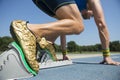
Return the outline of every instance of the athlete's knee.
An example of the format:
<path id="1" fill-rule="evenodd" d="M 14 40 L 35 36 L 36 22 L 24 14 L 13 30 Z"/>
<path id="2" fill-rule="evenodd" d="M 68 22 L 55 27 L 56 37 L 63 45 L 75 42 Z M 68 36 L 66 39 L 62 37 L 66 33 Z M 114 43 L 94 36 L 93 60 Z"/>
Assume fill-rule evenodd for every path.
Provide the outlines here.
<path id="1" fill-rule="evenodd" d="M 74 28 L 75 34 L 79 34 L 84 31 L 84 23 L 83 25 L 82 21 L 78 21 L 74 20 L 75 22 Z"/>

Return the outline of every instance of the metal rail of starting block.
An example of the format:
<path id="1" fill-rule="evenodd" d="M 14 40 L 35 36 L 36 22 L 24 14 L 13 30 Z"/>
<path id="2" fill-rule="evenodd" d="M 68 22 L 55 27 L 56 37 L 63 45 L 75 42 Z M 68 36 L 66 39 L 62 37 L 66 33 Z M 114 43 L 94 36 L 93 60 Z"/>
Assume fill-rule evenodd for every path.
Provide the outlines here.
<path id="1" fill-rule="evenodd" d="M 72 60 L 63 60 L 59 61 L 49 61 L 41 63 L 39 63 L 40 67 L 40 69 L 43 69 L 50 68 L 63 66 L 70 65 L 72 64 Z"/>
<path id="2" fill-rule="evenodd" d="M 30 68 L 25 59 L 25 57 L 20 47 L 14 42 L 12 42 L 9 46 L 9 50 L 7 50 L 0 55 L 0 80 L 12 80 L 16 79 L 29 78 L 34 76 L 38 74 Z M 46 51 L 42 51 L 38 52 L 38 55 L 37 55 L 40 67 L 40 69 L 44 69 L 48 68 L 68 65 L 72 64 L 72 60 L 57 61 L 53 61 L 50 56 Z"/>
<path id="3" fill-rule="evenodd" d="M 49 51 L 41 50 L 39 54 L 39 51 L 38 54 L 37 57 L 38 55 L 38 60 L 40 63 L 39 62 L 40 69 L 43 69 L 57 67 L 62 66 L 71 65 L 72 64 L 72 60 L 62 60 L 54 61 L 52 57 L 51 59 L 51 55 L 50 57 L 49 53 L 46 53 Z"/>

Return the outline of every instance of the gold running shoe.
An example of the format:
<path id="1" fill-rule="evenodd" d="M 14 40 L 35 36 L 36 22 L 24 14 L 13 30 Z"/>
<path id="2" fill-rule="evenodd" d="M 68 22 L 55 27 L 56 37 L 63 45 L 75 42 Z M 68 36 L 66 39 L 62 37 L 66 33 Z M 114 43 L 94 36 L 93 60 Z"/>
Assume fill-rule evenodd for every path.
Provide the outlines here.
<path id="1" fill-rule="evenodd" d="M 37 38 L 37 43 L 39 44 L 40 48 L 45 49 L 48 51 L 49 51 L 49 55 L 51 56 L 52 60 L 57 61 L 58 60 L 55 53 L 55 49 L 52 43 L 53 42 L 48 41 L 43 37 L 41 38 Z"/>
<path id="2" fill-rule="evenodd" d="M 25 21 L 20 20 L 16 20 L 12 22 L 10 26 L 10 31 L 12 36 L 17 43 L 22 49 L 24 54 L 25 54 L 25 57 L 28 63 L 33 70 L 37 73 L 38 73 L 39 69 L 39 64 L 37 60 L 36 53 L 37 52 L 36 49 L 36 38 L 30 31 L 27 27 L 27 22 Z"/>

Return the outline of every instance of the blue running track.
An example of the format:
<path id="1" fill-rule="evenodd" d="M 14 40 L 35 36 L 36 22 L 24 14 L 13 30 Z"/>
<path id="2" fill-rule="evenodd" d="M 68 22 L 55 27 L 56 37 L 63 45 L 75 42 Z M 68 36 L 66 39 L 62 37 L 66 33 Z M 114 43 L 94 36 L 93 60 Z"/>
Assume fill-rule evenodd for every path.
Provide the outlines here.
<path id="1" fill-rule="evenodd" d="M 44 69 L 40 70 L 39 74 L 37 76 L 27 79 L 21 79 L 24 80 L 120 80 L 120 66 L 108 65 L 103 64 L 99 64 L 99 63 L 102 59 L 102 57 L 90 57 L 92 58 L 87 58 L 73 59 L 73 63 L 72 65 L 59 67 L 54 68 Z M 112 56 L 113 59 L 117 61 L 120 61 L 120 55 L 116 55 Z"/>

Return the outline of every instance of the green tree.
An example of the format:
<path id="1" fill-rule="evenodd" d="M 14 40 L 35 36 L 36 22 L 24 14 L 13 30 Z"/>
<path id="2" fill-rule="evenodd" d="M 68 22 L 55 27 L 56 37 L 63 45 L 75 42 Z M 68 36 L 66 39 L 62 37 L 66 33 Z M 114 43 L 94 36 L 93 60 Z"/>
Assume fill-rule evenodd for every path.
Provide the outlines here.
<path id="1" fill-rule="evenodd" d="M 9 42 L 10 44 L 13 40 L 11 37 L 7 36 L 4 37 L 1 37 L 0 40 L 0 51 L 6 51 L 4 50 L 8 49 Z"/>
<path id="2" fill-rule="evenodd" d="M 61 46 L 56 44 L 54 44 L 55 50 L 57 52 L 61 52 Z"/>
<path id="3" fill-rule="evenodd" d="M 110 42 L 110 47 L 111 51 L 120 51 L 120 42 L 118 41 L 112 41 L 114 42 Z"/>
<path id="4" fill-rule="evenodd" d="M 0 45 L 2 45 L 2 38 L 0 36 Z"/>
<path id="5" fill-rule="evenodd" d="M 78 45 L 73 41 L 71 41 L 67 43 L 67 47 L 68 51 L 72 52 L 76 52 L 78 47 Z"/>

